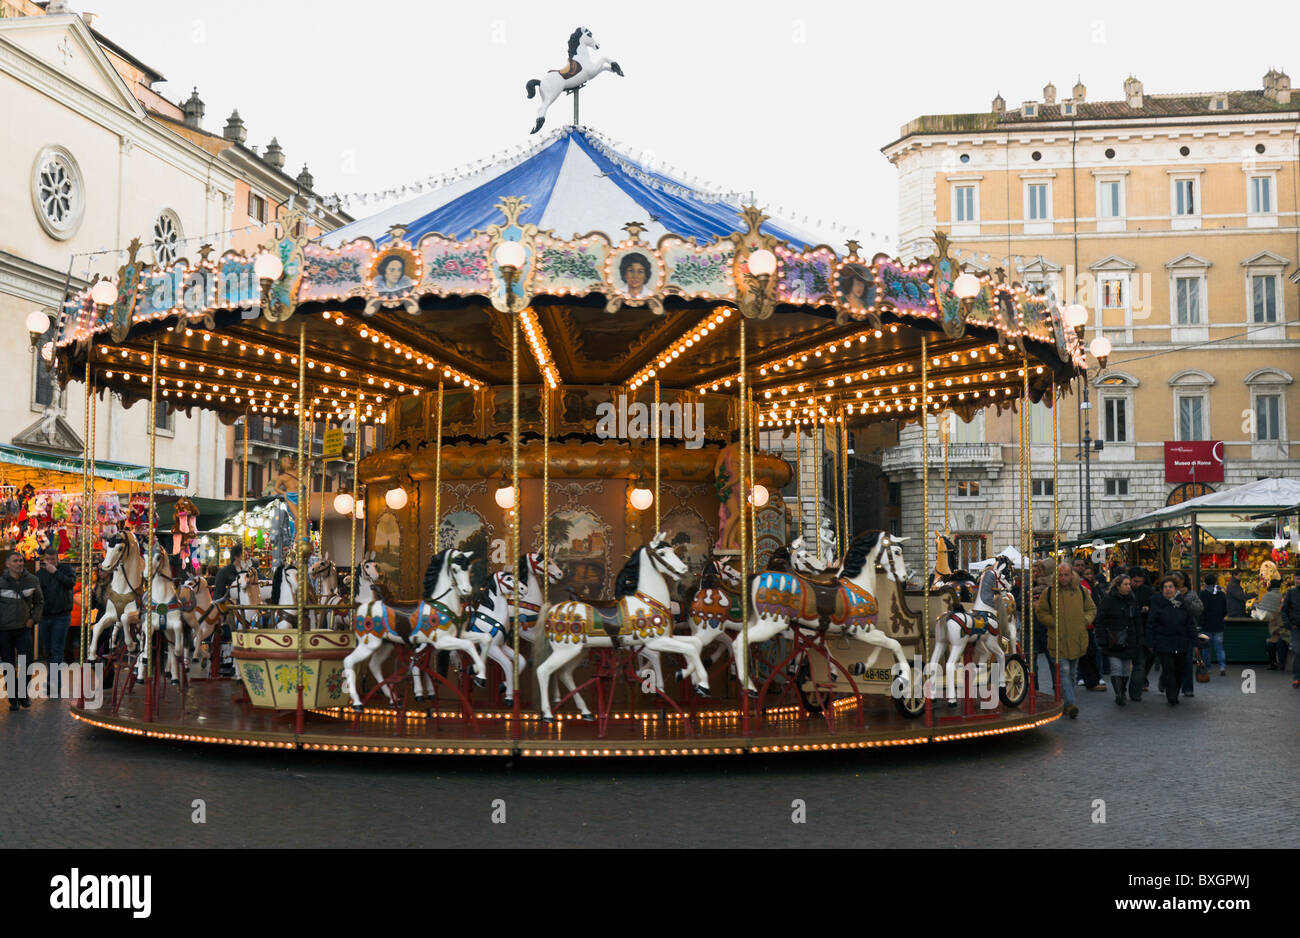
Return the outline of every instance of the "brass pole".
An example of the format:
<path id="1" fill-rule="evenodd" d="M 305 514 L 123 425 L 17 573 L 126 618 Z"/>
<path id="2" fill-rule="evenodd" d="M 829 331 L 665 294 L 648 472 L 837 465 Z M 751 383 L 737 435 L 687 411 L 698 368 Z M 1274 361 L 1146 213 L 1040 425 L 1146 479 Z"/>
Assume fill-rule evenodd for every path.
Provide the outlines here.
<path id="1" fill-rule="evenodd" d="M 922 504 L 922 540 L 923 559 L 922 572 L 923 592 L 921 634 L 921 643 L 923 668 L 929 660 L 928 637 L 930 613 L 928 604 L 930 592 L 929 545 L 930 530 L 928 452 L 928 418 L 930 403 L 928 376 L 928 336 L 922 332 L 921 339 L 921 467 L 923 493 Z M 932 700 L 928 693 L 925 698 L 926 724 L 932 724 Z M 925 685 L 922 680 L 923 694 Z"/>
<path id="2" fill-rule="evenodd" d="M 349 587 L 349 608 L 350 614 L 355 612 L 356 573 L 357 558 L 356 553 L 357 527 L 358 515 L 361 510 L 359 506 L 359 461 L 363 438 L 361 415 L 361 376 L 358 372 L 355 394 L 353 424 L 354 428 L 353 471 L 352 493 L 353 497 L 353 509 L 350 526 Z"/>
<path id="3" fill-rule="evenodd" d="M 661 483 L 661 435 L 660 382 L 657 377 L 654 382 L 654 416 L 652 422 L 654 433 L 654 530 L 652 537 L 659 533 L 661 521 L 660 491 Z"/>
<path id="4" fill-rule="evenodd" d="M 441 518 L 441 463 L 444 392 L 443 378 L 439 377 L 436 410 L 436 425 L 435 444 L 436 448 L 435 461 L 434 522 L 434 536 L 433 553 L 441 551 L 440 542 Z"/>
<path id="5" fill-rule="evenodd" d="M 749 452 L 750 498 L 749 502 L 750 508 L 749 528 L 751 540 L 750 545 L 750 555 L 752 562 L 756 564 L 758 555 L 757 532 L 757 522 L 758 508 L 753 496 L 753 491 L 757 483 L 756 475 L 753 466 L 753 456 L 758 446 L 757 417 L 757 409 L 754 404 L 752 386 L 748 390 L 749 400 L 747 414 L 750 429 Z"/>
<path id="6" fill-rule="evenodd" d="M 1033 482 L 1032 469 L 1032 448 L 1033 438 L 1031 406 L 1029 395 L 1029 360 L 1026 352 L 1024 359 L 1024 374 L 1023 391 L 1025 398 L 1027 433 L 1025 470 L 1026 484 L 1026 508 L 1027 530 L 1026 541 L 1029 549 L 1023 555 L 1024 560 L 1022 572 L 1022 594 L 1024 594 L 1027 586 L 1032 596 L 1032 572 L 1034 552 L 1032 486 Z M 1027 610 L 1024 616 L 1025 628 L 1032 632 L 1033 618 L 1032 604 L 1027 604 Z"/>
<path id="7" fill-rule="evenodd" d="M 305 720 L 304 711 L 303 650 L 306 612 L 305 607 L 307 582 L 304 546 L 310 536 L 309 526 L 308 481 L 309 470 L 306 458 L 307 429 L 309 425 L 309 416 L 306 409 L 306 317 L 301 316 L 299 329 L 297 443 L 298 489 L 294 557 L 298 575 L 298 587 L 295 593 L 297 623 L 297 682 L 296 733 L 303 733 Z M 278 596 L 272 599 L 278 602 Z"/>
<path id="8" fill-rule="evenodd" d="M 325 548 L 324 539 L 324 526 L 326 507 L 326 489 L 328 460 L 325 459 L 323 445 L 324 433 L 328 431 L 328 417 L 322 411 L 322 428 L 323 432 L 322 439 L 321 468 L 320 502 L 318 526 L 318 532 L 320 540 L 320 557 L 324 557 Z"/>
<path id="9" fill-rule="evenodd" d="M 851 503 L 849 478 L 847 417 L 845 409 L 842 405 L 840 411 L 840 442 L 843 494 L 844 527 L 845 537 L 841 544 L 841 557 L 847 552 L 849 540 L 855 536 L 853 529 L 851 513 Z"/>
<path id="10" fill-rule="evenodd" d="M 543 596 L 543 608 L 546 603 L 546 596 L 549 584 L 549 448 L 551 388 L 543 387 L 543 450 L 542 481 L 543 485 L 542 498 L 542 542 L 541 549 L 543 574 L 541 584 Z"/>
<path id="11" fill-rule="evenodd" d="M 514 732 L 517 738 L 521 731 L 521 701 L 519 691 L 520 630 L 518 626 L 519 611 L 519 582 L 518 567 L 520 543 L 519 527 L 522 505 L 522 497 L 519 480 L 519 348 L 520 316 L 512 311 L 509 315 L 511 332 L 512 396 L 511 468 L 514 504 L 510 520 L 511 545 L 509 570 L 512 578 L 512 601 L 516 622 L 512 632 L 513 657 L 512 662 L 512 686 L 514 697 Z"/>
<path id="12" fill-rule="evenodd" d="M 835 423 L 835 417 L 833 413 L 823 426 L 829 426 L 835 429 L 835 437 L 831 447 L 832 461 L 832 494 L 834 513 L 834 524 L 837 540 L 837 547 L 842 549 L 844 542 L 841 506 L 839 492 L 839 478 L 840 466 L 838 436 L 838 429 Z"/>
<path id="13" fill-rule="evenodd" d="M 955 426 L 956 415 L 954 411 L 948 410 L 940 415 L 939 423 L 943 460 L 944 527 L 945 535 L 951 535 L 949 492 L 950 483 L 949 462 L 949 428 Z M 927 530 L 926 534 L 927 538 L 929 534 Z"/>
<path id="14" fill-rule="evenodd" d="M 89 554 L 91 549 L 90 525 L 94 515 L 90 489 L 91 483 L 89 474 L 90 448 L 91 403 L 93 399 L 93 392 L 91 388 L 91 359 L 94 346 L 88 346 L 87 351 L 84 384 L 86 397 L 83 415 L 82 519 L 80 533 L 80 579 L 82 590 L 82 612 L 80 625 L 79 662 L 85 662 L 91 591 Z M 42 367 L 38 361 L 37 367 Z"/>
<path id="15" fill-rule="evenodd" d="M 742 314 L 739 318 L 739 460 L 740 477 L 738 482 L 739 534 L 741 586 L 740 590 L 743 640 L 742 645 L 746 659 L 744 663 L 745 682 L 738 688 L 742 717 L 742 732 L 749 732 L 748 682 L 752 681 L 749 664 L 748 609 L 749 605 L 746 530 L 746 468 L 745 454 L 747 434 L 746 392 L 747 380 L 746 317 Z"/>
<path id="16" fill-rule="evenodd" d="M 814 543 L 815 555 L 820 566 L 822 560 L 821 550 L 820 529 L 822 498 L 822 475 L 824 460 L 824 434 L 821 422 L 815 413 L 812 416 L 812 439 L 814 454 Z"/>
<path id="17" fill-rule="evenodd" d="M 243 436 L 243 481 L 241 493 L 241 518 L 240 543 L 241 547 L 246 546 L 247 534 L 247 503 L 248 483 L 249 435 L 251 428 L 251 403 L 246 408 L 244 419 Z"/>
<path id="18" fill-rule="evenodd" d="M 154 338 L 152 343 L 150 387 L 149 426 L 149 495 L 146 521 L 148 536 L 148 561 L 143 614 L 141 620 L 145 626 L 144 644 L 146 659 L 146 721 L 152 722 L 154 705 L 154 677 L 152 636 L 154 623 L 153 592 L 155 529 L 154 517 L 155 503 L 156 433 L 158 339 Z"/>

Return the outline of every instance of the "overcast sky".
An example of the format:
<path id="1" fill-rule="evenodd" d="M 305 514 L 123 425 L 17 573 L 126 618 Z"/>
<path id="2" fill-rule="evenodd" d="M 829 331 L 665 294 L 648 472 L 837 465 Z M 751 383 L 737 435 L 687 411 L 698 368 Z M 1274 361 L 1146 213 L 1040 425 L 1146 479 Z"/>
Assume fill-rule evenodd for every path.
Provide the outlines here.
<path id="1" fill-rule="evenodd" d="M 893 240 L 898 225 L 895 171 L 879 151 L 919 114 L 986 110 L 999 90 L 1011 106 L 1039 97 L 1048 80 L 1065 96 L 1081 74 L 1091 100 L 1120 99 L 1122 80 L 1133 72 L 1150 93 L 1255 89 L 1271 65 L 1287 71 L 1300 86 L 1300 3 L 1275 3 L 1236 17 L 1224 3 L 1149 3 L 772 3 L 768 2 L 548 3 L 490 0 L 462 3 L 199 0 L 73 0 L 73 9 L 99 13 L 98 29 L 168 78 L 161 92 L 180 102 L 196 84 L 207 106 L 205 128 L 219 132 L 232 108 L 238 107 L 254 146 L 277 136 L 293 176 L 308 162 L 322 194 L 394 188 L 528 142 L 537 103 L 525 97 L 525 81 L 564 64 L 567 36 L 578 24 L 591 29 L 603 53 L 619 61 L 627 77 L 603 74 L 582 93 L 582 121 L 623 142 L 630 156 L 649 149 L 661 160 L 720 188 L 754 191 L 760 203 L 791 216 L 834 221 Z M 551 108 L 548 131 L 572 119 L 567 97 Z"/>

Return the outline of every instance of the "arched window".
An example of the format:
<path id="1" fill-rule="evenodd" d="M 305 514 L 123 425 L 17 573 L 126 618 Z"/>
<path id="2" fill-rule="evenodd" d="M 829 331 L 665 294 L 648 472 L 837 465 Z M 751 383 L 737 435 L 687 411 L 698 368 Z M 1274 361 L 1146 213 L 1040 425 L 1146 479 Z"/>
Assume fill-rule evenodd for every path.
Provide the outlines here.
<path id="1" fill-rule="evenodd" d="M 83 178 L 77 162 L 67 150 L 57 145 L 43 147 L 33 165 L 31 182 L 33 205 L 42 228 L 53 238 L 60 240 L 71 238 L 79 228 L 84 212 L 85 196 Z"/>
<path id="2" fill-rule="evenodd" d="M 171 209 L 164 209 L 155 220 L 152 231 L 152 241 L 155 263 L 160 266 L 171 265 L 178 257 L 183 234 L 179 218 Z"/>

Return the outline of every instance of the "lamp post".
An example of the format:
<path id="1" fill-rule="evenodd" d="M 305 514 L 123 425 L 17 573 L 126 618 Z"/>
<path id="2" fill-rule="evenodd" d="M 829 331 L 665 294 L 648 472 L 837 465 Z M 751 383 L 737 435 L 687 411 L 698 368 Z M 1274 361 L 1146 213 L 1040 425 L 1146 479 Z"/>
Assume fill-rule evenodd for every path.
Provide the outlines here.
<path id="1" fill-rule="evenodd" d="M 255 257 L 254 264 L 254 274 L 259 280 L 262 292 L 262 301 L 264 310 L 270 303 L 270 292 L 273 285 L 283 274 L 283 263 L 276 255 L 266 252 L 262 252 Z"/>
<path id="2" fill-rule="evenodd" d="M 51 321 L 50 317 L 42 310 L 33 310 L 26 318 L 25 322 L 32 348 L 36 348 L 42 336 L 48 331 Z"/>
<path id="3" fill-rule="evenodd" d="M 1090 457 L 1092 449 L 1090 412 L 1091 408 L 1089 379 L 1085 364 L 1080 408 L 1082 428 L 1081 436 L 1084 482 L 1080 495 L 1083 533 L 1092 532 L 1092 511 Z M 1074 329 L 1081 345 L 1088 317 L 1088 310 L 1076 301 L 1065 308 L 1063 316 L 1066 325 Z M 1110 340 L 1104 336 L 1096 336 L 1088 348 L 1099 361 L 1099 371 L 1104 370 L 1112 348 Z"/>

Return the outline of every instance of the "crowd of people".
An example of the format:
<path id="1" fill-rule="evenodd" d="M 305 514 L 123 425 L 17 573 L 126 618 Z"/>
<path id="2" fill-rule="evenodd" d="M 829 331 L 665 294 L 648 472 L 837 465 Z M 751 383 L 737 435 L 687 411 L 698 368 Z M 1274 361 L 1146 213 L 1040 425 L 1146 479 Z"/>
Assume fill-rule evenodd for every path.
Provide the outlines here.
<path id="1" fill-rule="evenodd" d="M 1117 706 L 1140 701 L 1150 688 L 1151 672 L 1159 670 L 1158 687 L 1171 707 L 1178 705 L 1183 697 L 1194 697 L 1197 667 L 1207 671 L 1216 665 L 1221 676 L 1227 674 L 1224 641 L 1225 619 L 1247 616 L 1246 593 L 1235 573 L 1222 587 L 1215 573 L 1204 574 L 1200 591 L 1192 589 L 1187 574 L 1175 570 L 1154 581 L 1150 572 L 1138 566 L 1118 571 L 1108 580 L 1081 557 L 1054 567 L 1051 560 L 1036 561 L 1033 570 L 1034 647 L 1047 661 L 1047 679 L 1039 685 L 1049 692 L 1058 679 L 1067 717 L 1077 718 L 1076 689 L 1105 692 L 1107 678 Z M 1293 630 L 1300 630 L 1300 588 L 1293 588 L 1269 611 L 1268 668 L 1285 670 Z M 1300 689 L 1300 654 L 1292 661 L 1292 687 Z M 1278 592 L 1280 581 L 1269 585 Z"/>

